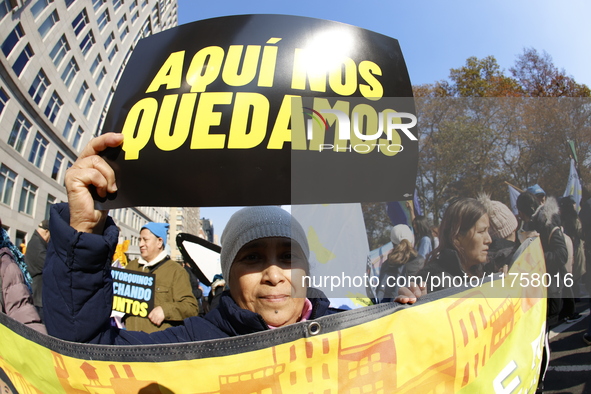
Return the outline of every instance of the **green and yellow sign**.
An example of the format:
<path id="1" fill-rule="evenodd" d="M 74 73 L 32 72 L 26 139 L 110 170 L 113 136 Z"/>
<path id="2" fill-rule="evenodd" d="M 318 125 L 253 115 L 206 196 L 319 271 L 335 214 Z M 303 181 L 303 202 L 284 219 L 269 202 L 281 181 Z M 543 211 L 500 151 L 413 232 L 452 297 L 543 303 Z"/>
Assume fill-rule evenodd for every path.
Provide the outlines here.
<path id="1" fill-rule="evenodd" d="M 546 303 L 544 286 L 506 286 L 502 295 L 498 279 L 450 297 L 438 298 L 437 292 L 415 306 L 401 306 L 393 303 L 366 307 L 251 335 L 216 340 L 168 345 L 118 346 L 77 344 L 42 335 L 0 314 L 0 357 L 1 379 L 21 393 L 225 393 L 250 392 L 293 393 L 311 392 L 332 393 L 354 392 L 443 393 L 535 392 L 539 374 L 545 330 Z M 538 238 L 520 256 L 511 269 L 511 273 L 544 273 L 544 256 Z"/>

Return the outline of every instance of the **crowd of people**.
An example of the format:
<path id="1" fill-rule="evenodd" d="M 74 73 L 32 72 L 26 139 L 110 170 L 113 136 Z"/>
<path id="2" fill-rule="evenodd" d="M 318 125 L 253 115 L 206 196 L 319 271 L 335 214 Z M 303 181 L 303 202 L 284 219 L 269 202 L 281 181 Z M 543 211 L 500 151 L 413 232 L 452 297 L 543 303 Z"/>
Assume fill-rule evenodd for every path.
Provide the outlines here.
<path id="1" fill-rule="evenodd" d="M 140 258 L 128 263 L 126 269 L 151 273 L 155 279 L 154 307 L 146 317 L 128 316 L 124 321 L 126 330 L 111 324 L 113 288 L 110 272 L 112 259 L 118 240 L 118 228 L 106 212 L 95 210 L 90 188 L 94 188 L 101 198 L 116 191 L 115 173 L 99 154 L 108 147 L 116 147 L 122 143 L 123 135 L 109 133 L 92 140 L 66 174 L 68 202 L 53 206 L 49 223 L 43 221 L 29 243 L 25 258 L 9 240 L 4 229 L 0 246 L 2 289 L 2 311 L 20 322 L 59 338 L 78 342 L 125 345 L 185 342 L 228 337 L 272 329 L 339 312 L 318 289 L 302 287 L 301 277 L 309 274 L 309 247 L 304 230 L 289 213 L 277 207 L 248 207 L 234 213 L 222 234 L 221 273 L 212 292 L 215 296 L 208 314 L 199 313 L 199 293 L 193 291 L 190 272 L 166 254 L 167 223 L 149 223 L 142 227 L 140 234 Z M 381 268 L 377 296 L 379 302 L 413 302 L 426 293 L 444 289 L 445 285 L 433 283 L 432 278 L 481 277 L 489 273 L 506 273 L 521 243 L 532 237 L 540 237 L 548 274 L 573 275 L 575 287 L 560 286 L 555 283 L 548 290 L 547 322 L 549 327 L 565 320 L 573 321 L 581 317 L 575 310 L 575 298 L 589 290 L 587 267 L 591 259 L 591 196 L 586 195 L 579 215 L 570 196 L 558 200 L 547 196 L 537 184 L 517 198 L 517 217 L 506 205 L 483 194 L 473 198 L 457 198 L 449 202 L 439 226 L 435 229 L 426 216 L 416 216 L 411 225 L 399 224 L 391 229 L 392 250 Z M 401 276 L 423 278 L 420 282 L 401 288 L 388 285 L 388 280 Z M 591 346 L 591 326 L 582 339 Z"/>

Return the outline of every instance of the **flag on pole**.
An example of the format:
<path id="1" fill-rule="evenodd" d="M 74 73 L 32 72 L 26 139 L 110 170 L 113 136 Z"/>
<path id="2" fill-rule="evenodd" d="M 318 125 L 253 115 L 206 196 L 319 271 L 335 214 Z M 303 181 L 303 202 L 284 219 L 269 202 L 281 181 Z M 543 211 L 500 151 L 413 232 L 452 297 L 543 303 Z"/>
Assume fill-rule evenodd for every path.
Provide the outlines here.
<path id="1" fill-rule="evenodd" d="M 510 201 L 511 208 L 512 212 L 516 215 L 518 215 L 518 210 L 516 204 L 517 199 L 521 193 L 521 191 L 509 184 L 506 185 L 508 185 L 508 189 Z"/>
<path id="2" fill-rule="evenodd" d="M 367 257 L 370 252 L 361 204 L 357 203 L 345 204 L 319 204 L 291 205 L 291 212 L 301 225 L 306 234 L 309 245 L 310 280 L 314 287 L 323 291 L 330 300 L 333 306 L 338 307 L 345 305 L 352 309 L 359 306 L 359 300 L 366 297 L 366 286 L 364 282 L 353 281 L 349 278 L 363 278 L 367 265 Z M 335 281 L 328 280 L 322 278 L 335 278 Z"/>
<path id="3" fill-rule="evenodd" d="M 567 184 L 563 197 L 572 196 L 575 202 L 575 208 L 579 213 L 582 196 L 582 189 L 579 177 L 576 169 L 575 160 L 571 158 L 570 170 Z"/>
<path id="4" fill-rule="evenodd" d="M 412 200 L 402 201 L 386 202 L 386 209 L 392 225 L 393 226 L 400 224 L 405 224 L 412 228 L 412 222 L 411 218 L 413 213 L 411 210 L 415 211 L 414 212 L 414 216 L 422 216 L 423 212 L 419 201 L 417 189 L 415 187 L 414 195 Z"/>
<path id="5" fill-rule="evenodd" d="M 390 219 L 392 226 L 400 224 L 405 224 L 412 228 L 411 211 L 409 211 L 413 208 L 409 206 L 410 204 L 407 205 L 407 201 L 396 201 L 392 202 L 388 202 L 386 205 L 387 209 L 387 213 Z"/>

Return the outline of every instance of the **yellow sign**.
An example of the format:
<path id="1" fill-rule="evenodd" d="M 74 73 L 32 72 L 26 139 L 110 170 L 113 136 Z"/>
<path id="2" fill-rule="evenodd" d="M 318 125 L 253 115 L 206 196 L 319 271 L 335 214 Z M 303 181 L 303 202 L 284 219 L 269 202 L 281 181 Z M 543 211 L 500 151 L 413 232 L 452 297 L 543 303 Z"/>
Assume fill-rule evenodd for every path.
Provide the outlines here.
<path id="1" fill-rule="evenodd" d="M 546 304 L 544 286 L 508 286 L 501 289 L 497 280 L 494 287 L 486 283 L 452 298 L 443 298 L 413 306 L 401 307 L 391 304 L 392 310 L 384 312 L 385 305 L 372 306 L 249 336 L 178 345 L 123 347 L 75 344 L 44 336 L 11 321 L 7 324 L 16 330 L 0 324 L 0 380 L 7 380 L 20 393 L 252 393 L 385 393 L 389 392 L 416 393 L 533 392 L 537 386 L 545 329 Z M 511 272 L 543 273 L 544 261 L 539 238 L 527 248 L 512 267 Z M 367 320 L 360 324 L 353 323 L 360 315 L 367 314 Z M 210 354 L 197 359 L 193 354 Z"/>

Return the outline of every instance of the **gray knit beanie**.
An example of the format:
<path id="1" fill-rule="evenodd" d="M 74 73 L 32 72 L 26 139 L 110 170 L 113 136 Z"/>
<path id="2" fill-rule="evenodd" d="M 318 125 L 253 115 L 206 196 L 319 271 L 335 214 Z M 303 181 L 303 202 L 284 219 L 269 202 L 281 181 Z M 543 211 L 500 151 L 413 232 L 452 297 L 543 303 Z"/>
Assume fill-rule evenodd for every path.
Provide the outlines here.
<path id="1" fill-rule="evenodd" d="M 488 194 L 482 193 L 478 195 L 478 200 L 484 205 L 489 216 L 489 233 L 492 239 L 504 239 L 517 229 L 518 223 L 516 218 L 512 211 L 504 204 L 502 202 L 491 200 Z"/>
<path id="2" fill-rule="evenodd" d="M 489 232 L 492 239 L 498 238 L 503 239 L 505 238 L 517 229 L 518 223 L 516 217 L 506 205 L 498 201 L 491 201 L 491 211 L 489 212 L 490 226 Z"/>
<path id="3" fill-rule="evenodd" d="M 246 207 L 234 213 L 226 225 L 221 238 L 222 247 L 220 259 L 223 277 L 229 283 L 230 268 L 237 254 L 242 247 L 253 240 L 270 237 L 283 237 L 290 238 L 298 243 L 308 260 L 309 258 L 309 248 L 305 233 L 302 227 L 290 213 L 277 206 L 257 206 L 255 207 Z"/>

